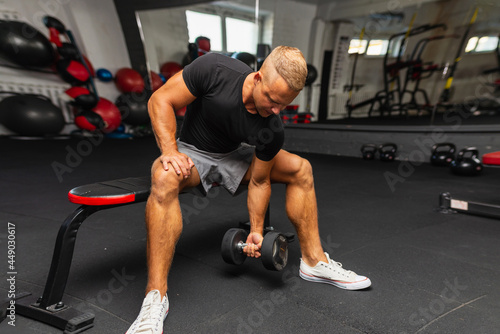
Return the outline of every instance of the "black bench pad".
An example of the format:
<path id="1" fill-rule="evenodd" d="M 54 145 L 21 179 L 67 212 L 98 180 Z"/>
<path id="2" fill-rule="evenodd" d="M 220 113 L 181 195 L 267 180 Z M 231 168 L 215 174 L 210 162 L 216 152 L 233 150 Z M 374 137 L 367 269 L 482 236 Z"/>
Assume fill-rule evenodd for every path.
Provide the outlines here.
<path id="1" fill-rule="evenodd" d="M 146 201 L 150 193 L 151 181 L 149 176 L 143 177 L 134 177 L 115 180 L 90 184 L 77 187 L 69 191 L 68 196 L 70 202 L 77 204 L 95 206 L 114 205 Z"/>

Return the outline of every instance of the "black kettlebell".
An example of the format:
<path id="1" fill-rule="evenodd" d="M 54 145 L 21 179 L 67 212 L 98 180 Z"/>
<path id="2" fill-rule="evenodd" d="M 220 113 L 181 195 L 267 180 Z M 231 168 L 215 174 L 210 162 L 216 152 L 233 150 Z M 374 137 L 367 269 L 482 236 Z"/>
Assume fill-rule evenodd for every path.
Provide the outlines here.
<path id="1" fill-rule="evenodd" d="M 361 148 L 362 156 L 364 160 L 373 160 L 377 151 L 377 146 L 373 144 L 363 144 Z"/>
<path id="2" fill-rule="evenodd" d="M 450 165 L 452 172 L 458 175 L 463 175 L 470 176 L 479 174 L 483 170 L 483 166 L 479 158 L 479 151 L 475 147 L 463 148 L 465 149 L 460 150 L 455 160 L 452 161 Z"/>
<path id="3" fill-rule="evenodd" d="M 393 143 L 386 143 L 379 146 L 379 156 L 381 161 L 394 161 L 396 152 L 397 152 L 397 145 Z"/>
<path id="4" fill-rule="evenodd" d="M 432 152 L 430 160 L 433 165 L 438 166 L 449 166 L 452 161 L 453 161 L 455 157 L 456 147 L 453 143 L 440 143 L 432 146 Z"/>

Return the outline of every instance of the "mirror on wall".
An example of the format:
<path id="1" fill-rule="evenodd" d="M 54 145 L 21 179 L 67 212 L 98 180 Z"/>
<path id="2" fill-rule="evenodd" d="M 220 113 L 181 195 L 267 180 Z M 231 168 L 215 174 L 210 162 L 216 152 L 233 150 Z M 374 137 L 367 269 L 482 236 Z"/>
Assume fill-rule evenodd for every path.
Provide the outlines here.
<path id="1" fill-rule="evenodd" d="M 491 112 L 492 101 L 497 100 L 495 110 L 500 111 L 500 98 L 494 96 L 495 90 L 484 81 L 495 82 L 495 77 L 485 78 L 489 68 L 500 68 L 500 60 L 498 47 L 500 28 L 494 16 L 500 14 L 498 6 L 485 5 L 479 7 L 468 0 L 452 2 L 433 1 L 385 12 L 370 14 L 329 23 L 334 46 L 330 60 L 331 72 L 323 103 L 319 109 L 323 111 L 323 121 L 347 124 L 394 124 L 393 120 L 400 119 L 402 124 L 413 124 L 408 119 L 417 120 L 423 124 L 432 123 L 436 118 L 450 111 L 456 112 L 456 108 L 466 108 L 468 113 L 486 114 Z M 478 96 L 478 85 L 482 86 L 481 92 L 489 91 L 489 98 Z M 482 112 L 476 108 L 481 103 Z"/>
<path id="2" fill-rule="evenodd" d="M 201 37 L 206 46 L 208 38 L 211 51 L 229 55 L 242 61 L 257 71 L 273 46 L 282 45 L 294 46 L 300 49 L 308 60 L 308 53 L 311 26 L 316 14 L 317 6 L 306 2 L 292 2 L 285 0 L 233 0 L 231 1 L 214 1 L 196 5 L 150 10 L 144 10 L 136 11 L 137 24 L 142 35 L 144 49 L 149 70 L 162 73 L 162 65 L 174 62 L 180 66 L 186 65 L 194 56 L 205 53 L 206 48 L 200 48 L 200 42 L 192 50 L 189 45 Z M 301 111 L 309 110 L 310 104 L 306 102 L 308 89 L 304 89 L 292 104 L 299 106 Z"/>
<path id="3" fill-rule="evenodd" d="M 160 73 L 164 63 L 186 64 L 203 49 L 190 50 L 188 46 L 198 38 L 205 37 L 210 41 L 210 50 L 226 54 L 245 53 L 258 56 L 257 48 L 258 44 L 277 45 L 295 45 L 303 51 L 306 58 L 316 68 L 317 80 L 300 94 L 295 104 L 299 105 L 299 111 L 312 113 L 312 122 L 355 124 L 360 122 L 381 124 L 387 119 L 412 117 L 431 116 L 449 80 L 450 71 L 455 66 L 453 82 L 448 99 L 449 103 L 461 103 L 465 100 L 479 100 L 474 88 L 482 81 L 489 80 L 493 82 L 495 78 L 481 79 L 484 71 L 500 66 L 497 46 L 500 29 L 496 19 L 500 13 L 500 6 L 482 5 L 473 25 L 469 24 L 475 8 L 471 0 L 443 1 L 423 1 L 395 9 L 380 5 L 376 11 L 364 10 L 362 15 L 346 4 L 339 9 L 319 11 L 325 6 L 295 2 L 293 7 L 287 0 L 265 1 L 252 0 L 210 1 L 197 5 L 138 11 L 136 17 L 142 36 L 149 71 Z M 461 61 L 457 66 L 453 64 L 460 50 Z M 483 83 L 484 88 L 494 89 Z"/>
<path id="4" fill-rule="evenodd" d="M 195 5 L 151 10 L 137 11 L 136 16 L 143 41 L 148 66 L 151 71 L 160 73 L 162 65 L 171 62 L 184 66 L 190 62 L 197 52 L 202 53 L 208 51 L 219 52 L 230 56 L 236 53 L 246 53 L 256 56 L 258 44 L 272 44 L 272 23 L 273 15 L 271 11 L 256 7 L 257 1 L 218 1 Z M 198 50 L 190 50 L 189 44 L 198 42 L 202 39 L 202 46 L 198 43 Z"/>

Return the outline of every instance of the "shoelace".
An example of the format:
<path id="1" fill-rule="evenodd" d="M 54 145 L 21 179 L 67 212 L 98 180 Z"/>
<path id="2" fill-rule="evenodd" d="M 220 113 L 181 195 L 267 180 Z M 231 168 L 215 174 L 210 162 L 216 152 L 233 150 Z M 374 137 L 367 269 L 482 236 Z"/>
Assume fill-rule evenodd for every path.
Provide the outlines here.
<path id="1" fill-rule="evenodd" d="M 344 271 L 346 275 L 350 275 L 352 272 L 353 271 L 347 270 L 346 270 L 342 267 L 342 263 L 334 261 L 335 260 L 330 259 L 330 263 L 329 263 L 330 265 L 339 267 Z"/>
<path id="2" fill-rule="evenodd" d="M 138 328 L 136 332 L 139 333 L 146 333 L 154 330 L 154 326 L 157 324 L 158 320 L 154 318 L 154 315 L 158 315 L 162 317 L 161 311 L 163 304 L 155 304 L 152 302 L 149 304 L 144 306 L 142 311 L 141 317 Z"/>

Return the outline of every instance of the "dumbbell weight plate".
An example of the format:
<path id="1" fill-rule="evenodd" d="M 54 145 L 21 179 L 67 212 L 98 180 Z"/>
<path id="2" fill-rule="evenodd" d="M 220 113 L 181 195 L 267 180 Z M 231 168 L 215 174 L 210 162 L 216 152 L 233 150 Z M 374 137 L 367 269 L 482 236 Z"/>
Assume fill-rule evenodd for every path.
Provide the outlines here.
<path id="1" fill-rule="evenodd" d="M 222 241 L 221 248 L 221 255 L 225 262 L 230 264 L 241 265 L 245 260 L 247 256 L 238 245 L 240 242 L 245 243 L 248 236 L 248 232 L 246 230 L 237 228 L 230 228 L 225 234 Z"/>
<path id="2" fill-rule="evenodd" d="M 280 271 L 286 266 L 288 258 L 288 244 L 287 240 L 285 236 L 277 232 L 268 232 L 265 236 L 262 245 L 261 251 L 263 264 L 266 269 L 271 270 Z"/>

